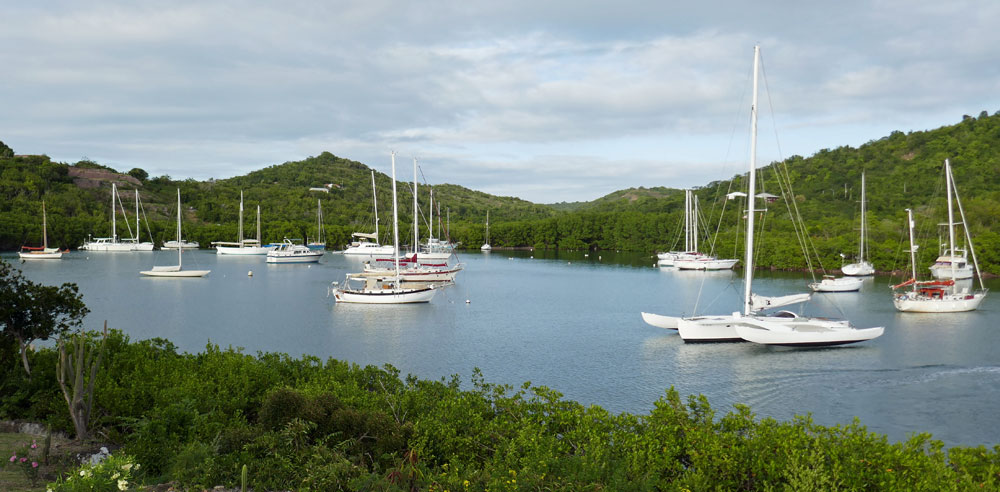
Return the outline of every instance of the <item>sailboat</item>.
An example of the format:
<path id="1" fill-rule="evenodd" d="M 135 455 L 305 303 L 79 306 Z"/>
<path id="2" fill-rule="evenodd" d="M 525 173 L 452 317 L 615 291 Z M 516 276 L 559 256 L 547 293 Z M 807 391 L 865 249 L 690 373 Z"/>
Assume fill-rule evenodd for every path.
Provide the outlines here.
<path id="1" fill-rule="evenodd" d="M 394 277 L 367 277 L 361 274 L 348 273 L 342 282 L 333 284 L 331 291 L 337 303 L 390 304 L 423 303 L 429 302 L 438 291 L 432 286 L 413 288 L 403 287 L 403 283 L 400 277 L 399 256 L 394 255 Z M 395 168 L 395 152 L 392 152 L 393 216 L 393 224 L 394 250 L 399 251 L 397 199 Z M 353 287 L 358 282 L 364 283 L 361 287 Z"/>
<path id="2" fill-rule="evenodd" d="M 23 260 L 50 259 L 61 259 L 63 253 L 57 248 L 49 248 L 47 240 L 47 224 L 45 204 L 43 200 L 42 205 L 43 222 L 42 227 L 42 233 L 43 242 L 41 247 L 32 247 L 22 246 L 19 256 Z"/>
<path id="3" fill-rule="evenodd" d="M 738 261 L 737 259 L 720 259 L 714 256 L 704 254 L 698 251 L 698 218 L 697 197 L 689 188 L 685 194 L 685 227 L 686 251 L 675 254 L 672 259 L 666 260 L 681 270 L 703 270 L 703 271 L 732 269 Z"/>
<path id="4" fill-rule="evenodd" d="M 79 249 L 90 251 L 115 252 L 148 251 L 152 251 L 154 246 L 153 242 L 139 242 L 139 197 L 138 190 L 136 190 L 136 231 L 134 237 L 123 240 L 119 239 L 117 234 L 116 207 L 116 200 L 124 215 L 124 208 L 117 190 L 117 185 L 113 182 L 111 192 L 111 204 L 112 234 L 110 237 L 98 238 L 93 238 L 85 242 Z M 129 226 L 127 220 L 125 225 Z"/>
<path id="5" fill-rule="evenodd" d="M 487 210 L 485 226 L 485 233 L 486 239 L 485 243 L 481 247 L 481 251 L 490 251 L 492 248 L 490 244 L 489 237 L 489 210 Z"/>
<path id="6" fill-rule="evenodd" d="M 203 277 L 209 274 L 211 270 L 184 270 L 182 267 L 182 256 L 183 248 L 177 248 L 178 254 L 178 264 L 167 266 L 153 266 L 152 270 L 144 271 L 140 271 L 140 275 L 155 277 L 169 277 L 178 278 Z M 181 224 L 181 209 L 180 192 L 178 187 L 177 192 L 177 210 L 176 241 L 182 245 Z"/>
<path id="7" fill-rule="evenodd" d="M 393 257 L 397 252 L 390 246 L 378 244 L 379 236 L 379 222 L 377 210 L 377 196 L 376 192 L 374 170 L 371 171 L 373 198 L 374 222 L 375 233 L 368 233 L 356 232 L 352 233 L 352 238 L 356 238 L 352 242 L 343 252 L 344 255 L 379 257 Z"/>
<path id="8" fill-rule="evenodd" d="M 414 252 L 419 264 L 430 265 L 440 265 L 443 263 L 447 263 L 453 254 L 453 248 L 449 248 L 433 237 L 434 214 L 433 189 L 430 189 L 430 202 L 428 222 L 428 241 L 426 245 L 420 246 L 419 238 L 417 188 L 417 169 L 416 158 L 414 158 L 414 244 L 419 246 L 414 247 Z"/>
<path id="9" fill-rule="evenodd" d="M 238 242 L 226 242 L 216 241 L 211 244 L 216 247 L 216 255 L 265 255 L 277 246 L 261 245 L 261 224 L 260 207 L 258 204 L 256 218 L 257 234 L 256 239 L 244 239 L 243 220 L 244 211 L 243 194 L 241 190 L 239 212 L 239 238 Z"/>
<path id="10" fill-rule="evenodd" d="M 861 183 L 861 218 L 860 243 L 858 261 L 855 263 L 844 265 L 841 269 L 844 275 L 853 276 L 866 276 L 873 275 L 875 271 L 873 265 L 865 259 L 868 247 L 867 240 L 867 235 L 866 194 L 865 174 L 862 172 Z"/>
<path id="11" fill-rule="evenodd" d="M 316 250 L 325 250 L 326 243 L 325 242 L 325 233 L 323 225 L 323 217 L 321 204 L 321 200 L 317 199 L 317 238 L 313 241 L 308 242 L 306 245 L 309 249 Z"/>
<path id="12" fill-rule="evenodd" d="M 955 251 L 955 228 L 957 224 L 954 220 L 953 199 L 957 203 L 967 243 L 972 254 L 976 275 L 979 279 L 980 290 L 970 292 L 968 284 L 961 286 L 956 283 L 956 276 L 930 281 L 916 281 L 916 252 L 918 248 L 914 243 L 913 233 L 914 223 L 911 210 L 907 208 L 911 263 L 911 279 L 893 286 L 894 293 L 893 304 L 897 310 L 905 312 L 945 313 L 976 310 L 986 296 L 987 292 L 980 274 L 970 234 L 967 227 L 963 209 L 956 190 L 949 160 L 945 159 L 945 168 L 947 195 L 949 242 L 949 252 Z M 894 290 L 912 286 L 912 290 L 900 292 Z M 959 266 L 952 260 L 951 268 L 956 271 Z"/>
<path id="13" fill-rule="evenodd" d="M 785 310 L 765 315 L 760 312 L 806 301 L 810 298 L 810 294 L 797 294 L 775 297 L 764 297 L 752 293 L 752 282 L 754 270 L 754 225 L 756 194 L 756 164 L 759 55 L 759 47 L 755 46 L 754 55 L 753 100 L 751 108 L 751 138 L 746 221 L 746 244 L 743 311 L 730 314 L 673 318 L 661 315 L 649 316 L 655 326 L 668 327 L 675 325 L 682 339 L 686 342 L 750 341 L 761 344 L 799 346 L 821 346 L 847 344 L 872 339 L 883 334 L 883 327 L 856 329 L 846 320 L 807 317 Z M 645 320 L 648 313 L 642 313 Z"/>

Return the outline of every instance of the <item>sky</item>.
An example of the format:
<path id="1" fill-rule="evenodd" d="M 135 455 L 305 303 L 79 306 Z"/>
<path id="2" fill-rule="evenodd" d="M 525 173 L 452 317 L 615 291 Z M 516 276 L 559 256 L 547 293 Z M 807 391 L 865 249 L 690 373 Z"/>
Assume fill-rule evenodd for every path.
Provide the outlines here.
<path id="1" fill-rule="evenodd" d="M 920 131 L 957 123 L 963 116 L 1000 111 L 1000 1 L 728 1 L 702 2 L 519 0 L 483 2 L 465 0 L 391 1 L 65 1 L 23 2 L 0 0 L 0 139 L 19 154 L 45 154 L 62 163 L 90 159 L 124 172 L 135 167 L 174 178 L 225 178 L 327 152 L 388 172 L 390 150 L 407 162 L 417 157 L 426 182 L 455 184 L 497 195 L 514 196 L 538 203 L 592 200 L 617 190 L 643 186 L 691 187 L 730 177 L 746 169 L 753 45 L 762 46 L 759 163 L 877 140 L 895 131 Z"/>

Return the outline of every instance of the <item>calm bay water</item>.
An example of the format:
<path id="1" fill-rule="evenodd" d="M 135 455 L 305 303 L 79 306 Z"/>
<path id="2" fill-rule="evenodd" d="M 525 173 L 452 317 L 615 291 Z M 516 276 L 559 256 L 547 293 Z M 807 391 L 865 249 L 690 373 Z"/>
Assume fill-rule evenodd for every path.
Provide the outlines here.
<path id="1" fill-rule="evenodd" d="M 245 349 L 341 359 L 361 364 L 389 364 L 427 380 L 458 375 L 467 382 L 477 366 L 489 382 L 519 385 L 526 381 L 556 389 L 568 398 L 619 412 L 644 413 L 672 385 L 684 395 L 703 393 L 720 414 L 736 403 L 748 404 L 758 416 L 785 419 L 809 413 L 821 425 L 849 424 L 856 415 L 865 426 L 898 441 L 915 432 L 930 432 L 948 445 L 1000 444 L 997 410 L 1000 405 L 1000 301 L 993 292 L 977 312 L 943 315 L 897 313 L 891 305 L 887 277 L 870 278 L 859 293 L 819 294 L 804 308 L 808 314 L 848 317 L 859 327 L 886 326 L 883 337 L 857 345 L 820 349 L 773 348 L 746 344 L 685 345 L 675 333 L 643 324 L 639 311 L 673 315 L 698 313 L 719 314 L 739 310 L 741 283 L 738 272 L 704 273 L 653 269 L 654 259 L 644 255 L 567 253 L 531 258 L 528 252 L 461 253 L 466 266 L 455 286 L 441 291 L 429 305 L 395 306 L 335 305 L 327 290 L 330 283 L 361 267 L 359 261 L 328 253 L 318 265 L 266 265 L 262 257 L 218 257 L 211 251 L 185 252 L 185 266 L 213 270 L 205 279 L 141 278 L 137 271 L 175 262 L 175 252 L 125 254 L 73 252 L 60 261 L 19 264 L 29 279 L 50 284 L 77 282 L 91 312 L 86 321 L 87 329 L 98 329 L 104 320 L 137 340 L 163 336 L 187 352 L 201 352 L 208 343 Z M 803 274 L 760 274 L 754 289 L 764 295 L 806 291 Z"/>

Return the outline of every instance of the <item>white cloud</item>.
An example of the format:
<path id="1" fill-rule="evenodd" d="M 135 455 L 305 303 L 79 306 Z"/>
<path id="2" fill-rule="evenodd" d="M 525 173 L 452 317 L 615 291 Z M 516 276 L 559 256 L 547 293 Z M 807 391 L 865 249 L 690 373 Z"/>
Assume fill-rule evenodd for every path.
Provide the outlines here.
<path id="1" fill-rule="evenodd" d="M 840 2 L 826 6 L 781 1 L 761 6 L 738 2 L 684 8 L 653 2 L 540 2 L 471 3 L 454 0 L 414 3 L 379 0 L 367 2 L 173 2 L 114 2 L 18 4 L 8 8 L 11 20 L 0 33 L 0 63 L 8 69 L 1 83 L 0 139 L 23 153 L 44 153 L 69 162 L 85 156 L 122 168 L 143 167 L 153 174 L 201 178 L 242 174 L 264 166 L 328 151 L 375 166 L 384 165 L 390 147 L 429 157 L 445 172 L 427 172 L 429 179 L 535 200 L 590 200 L 616 189 L 637 186 L 693 186 L 733 175 L 715 163 L 739 157 L 733 135 L 745 125 L 752 44 L 762 43 L 767 83 L 764 106 L 782 138 L 783 153 L 808 155 L 822 148 L 859 144 L 896 130 L 926 129 L 1000 106 L 1000 67 L 995 62 L 1000 6 L 984 2 Z"/>

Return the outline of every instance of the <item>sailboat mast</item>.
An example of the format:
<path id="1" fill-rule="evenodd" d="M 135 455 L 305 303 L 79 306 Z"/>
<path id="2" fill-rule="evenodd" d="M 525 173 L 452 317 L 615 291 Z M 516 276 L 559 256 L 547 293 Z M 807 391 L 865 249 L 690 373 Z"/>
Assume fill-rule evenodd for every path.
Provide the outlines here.
<path id="1" fill-rule="evenodd" d="M 756 159 L 757 133 L 758 89 L 759 54 L 759 46 L 754 46 L 753 76 L 753 89 L 751 113 L 751 142 L 748 187 L 748 203 L 746 245 L 745 271 L 744 315 L 749 315 L 752 310 L 751 292 L 753 272 L 753 242 L 756 190 L 755 192 L 756 181 L 755 177 Z"/>
<path id="2" fill-rule="evenodd" d="M 262 246 L 261 241 L 261 234 L 260 211 L 260 207 L 258 204 L 257 209 L 256 225 L 257 227 L 257 245 L 258 247 Z"/>
<path id="3" fill-rule="evenodd" d="M 690 228 L 690 190 L 685 190 L 684 213 L 684 226 L 685 238 L 684 251 L 691 251 Z"/>
<path id="4" fill-rule="evenodd" d="M 393 220 L 394 226 L 393 230 L 394 240 L 394 256 L 393 254 L 396 277 L 396 285 L 398 288 L 399 276 L 399 248 L 398 225 L 397 196 L 397 192 L 395 166 L 395 153 L 394 150 L 391 154 L 392 166 L 392 178 L 393 200 Z"/>
<path id="5" fill-rule="evenodd" d="M 916 280 L 916 248 L 913 242 L 913 236 L 914 222 L 912 216 L 912 209 L 906 209 L 908 217 L 908 226 L 910 246 L 911 262 L 911 279 Z M 916 290 L 916 285 L 914 282 L 914 290 Z"/>
<path id="6" fill-rule="evenodd" d="M 434 238 L 434 229 L 433 231 L 434 223 L 433 219 L 434 217 L 434 208 L 433 193 L 433 189 L 431 188 L 429 193 L 430 195 L 430 202 L 429 225 L 429 238 Z"/>
<path id="7" fill-rule="evenodd" d="M 180 267 L 182 263 L 181 254 L 183 249 L 183 245 L 181 235 L 181 210 L 180 193 L 178 187 L 177 192 L 177 224 L 176 228 L 177 238 L 178 262 L 178 267 Z"/>
<path id="8" fill-rule="evenodd" d="M 414 156 L 413 163 L 414 161 L 414 172 L 413 191 L 414 199 L 413 208 L 414 212 L 413 227 L 414 232 L 413 245 L 413 252 L 416 256 L 418 249 L 419 243 L 418 200 L 417 164 L 417 160 Z"/>
<path id="9" fill-rule="evenodd" d="M 693 251 L 698 252 L 698 237 L 699 233 L 698 218 L 698 213 L 697 196 L 692 193 L 691 197 L 692 203 L 692 237 Z"/>
<path id="10" fill-rule="evenodd" d="M 43 213 L 43 251 L 44 253 L 48 246 L 47 241 L 47 224 L 45 204 L 44 199 L 42 203 Z"/>
<path id="11" fill-rule="evenodd" d="M 859 258 L 859 263 L 863 263 L 865 258 L 865 244 L 867 231 L 866 230 L 866 195 L 865 174 L 863 171 L 861 179 L 861 234 Z"/>
<path id="12" fill-rule="evenodd" d="M 374 170 L 371 171 L 373 194 L 373 207 L 375 218 L 375 242 L 378 243 L 380 242 L 379 236 L 377 206 L 377 197 L 375 185 L 375 181 Z"/>
<path id="13" fill-rule="evenodd" d="M 116 219 L 115 202 L 115 198 L 117 194 L 116 188 L 116 184 L 112 182 L 111 205 L 112 227 L 112 242 L 115 243 L 117 242 Z"/>
<path id="14" fill-rule="evenodd" d="M 138 191 L 139 190 L 135 189 L 135 202 L 136 224 L 135 241 L 137 245 L 139 241 L 139 229 L 140 225 L 139 216 L 139 202 Z"/>
<path id="15" fill-rule="evenodd" d="M 238 219 L 239 227 L 239 235 L 238 239 L 241 249 L 243 246 L 244 233 L 243 228 L 244 202 L 243 192 L 241 189 L 241 194 L 239 212 L 239 221 Z"/>
<path id="16" fill-rule="evenodd" d="M 952 197 L 953 185 L 949 159 L 945 159 L 946 187 L 947 198 L 948 218 L 949 246 L 949 254 L 951 258 L 950 264 L 951 268 L 951 278 L 955 279 L 956 275 L 955 268 L 955 245 L 954 230 L 955 224 L 954 222 Z"/>

